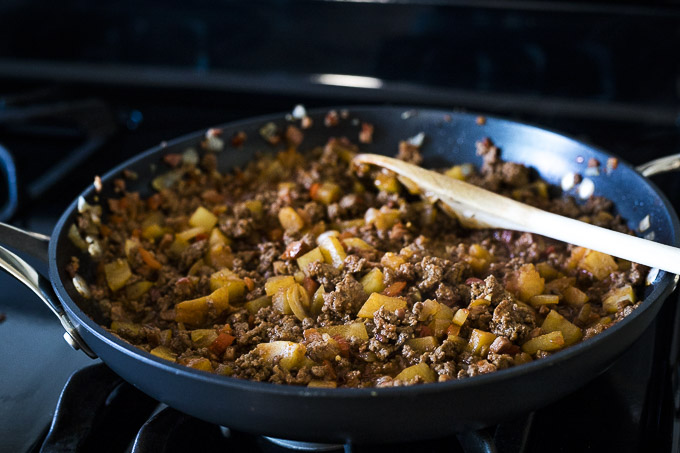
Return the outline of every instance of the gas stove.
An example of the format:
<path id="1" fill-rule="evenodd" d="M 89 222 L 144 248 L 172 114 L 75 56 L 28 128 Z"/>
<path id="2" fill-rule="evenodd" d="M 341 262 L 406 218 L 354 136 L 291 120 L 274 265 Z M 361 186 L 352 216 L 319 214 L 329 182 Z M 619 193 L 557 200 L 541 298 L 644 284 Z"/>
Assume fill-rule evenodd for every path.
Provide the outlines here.
<path id="1" fill-rule="evenodd" d="M 461 109 L 507 117 L 562 132 L 601 147 L 635 165 L 680 151 L 677 32 L 680 27 L 680 11 L 669 2 L 599 2 L 427 2 L 264 2 L 191 7 L 185 2 L 165 2 L 162 13 L 148 2 L 119 2 L 115 11 L 104 5 L 75 1 L 59 6 L 33 0 L 0 6 L 0 175 L 0 218 L 26 229 L 49 234 L 63 210 L 96 175 L 162 141 L 217 124 L 261 114 L 289 111 L 300 102 L 308 108 L 352 104 L 392 104 Z M 678 387 L 680 328 L 677 291 L 669 296 L 654 323 L 607 371 L 573 394 L 546 407 L 480 431 L 402 445 L 318 445 L 288 443 L 209 424 L 165 407 L 123 382 L 104 365 L 70 349 L 61 339 L 63 330 L 50 312 L 24 287 L 2 273 L 0 283 L 0 452 L 163 452 L 188 451 L 279 452 L 311 448 L 350 452 L 416 451 L 487 452 L 671 452 L 680 449 L 680 391 Z M 680 177 L 668 173 L 653 179 L 680 211 Z"/>

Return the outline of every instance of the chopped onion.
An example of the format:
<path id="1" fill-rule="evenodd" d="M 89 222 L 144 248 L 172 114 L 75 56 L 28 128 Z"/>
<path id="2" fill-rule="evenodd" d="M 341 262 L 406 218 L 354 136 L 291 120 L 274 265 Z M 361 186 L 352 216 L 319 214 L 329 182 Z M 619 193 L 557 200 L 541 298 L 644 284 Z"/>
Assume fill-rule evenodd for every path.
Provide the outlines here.
<path id="1" fill-rule="evenodd" d="M 87 283 L 81 275 L 77 274 L 73 277 L 72 281 L 75 288 L 78 293 L 85 298 L 88 299 L 91 297 L 91 292 Z"/>
<path id="2" fill-rule="evenodd" d="M 329 230 L 320 234 L 316 239 L 317 245 L 319 245 L 325 241 L 328 237 L 335 236 L 339 236 L 340 233 L 336 230 Z"/>
<path id="3" fill-rule="evenodd" d="M 564 191 L 568 191 L 572 189 L 574 187 L 576 179 L 576 174 L 573 172 L 568 172 L 562 177 L 561 182 L 561 187 Z"/>
<path id="4" fill-rule="evenodd" d="M 651 216 L 647 215 L 639 222 L 639 230 L 640 232 L 644 232 L 649 229 L 651 225 L 650 221 L 650 217 Z"/>
<path id="5" fill-rule="evenodd" d="M 653 284 L 656 280 L 660 271 L 658 268 L 652 268 L 647 275 L 646 280 L 646 284 L 649 285 Z"/>
<path id="6" fill-rule="evenodd" d="M 425 133 L 423 132 L 419 132 L 419 133 L 412 137 L 407 140 L 408 143 L 419 148 L 421 147 L 424 141 L 425 137 Z"/>
<path id="7" fill-rule="evenodd" d="M 579 198 L 586 199 L 593 195 L 595 188 L 594 182 L 588 178 L 584 178 L 578 189 Z"/>
<path id="8" fill-rule="evenodd" d="M 198 164 L 199 160 L 199 156 L 196 150 L 195 149 L 190 147 L 185 150 L 182 154 L 182 160 L 184 164 L 189 164 L 194 165 Z"/>
<path id="9" fill-rule="evenodd" d="M 301 119 L 308 115 L 304 106 L 300 104 L 299 104 L 294 107 L 294 108 L 292 112 L 292 117 L 295 119 Z"/>

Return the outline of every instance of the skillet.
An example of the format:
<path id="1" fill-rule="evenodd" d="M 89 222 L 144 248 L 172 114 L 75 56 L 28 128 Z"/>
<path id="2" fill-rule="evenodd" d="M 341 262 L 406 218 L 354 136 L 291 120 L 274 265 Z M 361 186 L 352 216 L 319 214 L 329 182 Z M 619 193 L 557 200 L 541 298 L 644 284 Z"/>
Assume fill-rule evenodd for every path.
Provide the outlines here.
<path id="1" fill-rule="evenodd" d="M 13 253 L 0 249 L 0 265 L 34 290 L 56 313 L 67 330 L 64 338 L 90 355 L 97 356 L 123 378 L 156 399 L 200 419 L 241 430 L 281 438 L 319 442 L 379 443 L 442 437 L 457 432 L 485 427 L 549 404 L 585 384 L 605 369 L 644 332 L 677 282 L 677 276 L 659 271 L 644 292 L 644 301 L 631 315 L 596 337 L 529 364 L 461 380 L 399 388 L 347 389 L 308 388 L 247 381 L 206 373 L 159 359 L 109 334 L 90 315 L 94 312 L 76 291 L 65 269 L 72 255 L 81 255 L 66 235 L 78 212 L 77 199 L 65 210 L 50 238 L 1 225 L 0 242 L 48 262 L 49 280 L 39 274 Z M 329 129 L 322 124 L 327 109 L 309 112 L 315 126 L 306 132 L 302 148 L 324 144 L 330 136 L 346 136 L 355 141 L 363 120 L 374 125 L 373 144 L 360 145 L 360 151 L 395 155 L 399 141 L 424 133 L 423 153 L 426 167 L 439 167 L 465 162 L 482 163 L 475 153 L 475 142 L 489 136 L 502 150 L 502 158 L 532 167 L 548 182 L 557 185 L 568 171 L 583 174 L 591 157 L 604 164 L 610 156 L 603 151 L 552 132 L 503 119 L 487 118 L 483 125 L 474 114 L 399 107 L 350 107 L 350 118 Z M 678 218 L 667 200 L 653 184 L 621 160 L 616 169 L 591 177 L 595 184 L 595 194 L 611 199 L 632 230 L 638 228 L 639 222 L 649 214 L 651 227 L 644 234 L 654 234 L 655 241 L 678 246 L 680 241 Z M 161 156 L 198 146 L 207 131 L 200 131 L 154 147 L 102 176 L 103 190 L 98 195 L 92 185 L 81 194 L 90 205 L 113 194 L 113 182 L 126 168 L 139 174 L 137 181 L 128 181 L 128 191 L 139 190 L 142 196 L 151 194 L 150 180 L 167 171 Z M 244 131 L 249 138 L 240 149 L 228 145 L 217 155 L 220 172 L 243 166 L 258 151 L 272 149 L 257 133 L 266 122 L 273 122 L 283 129 L 288 122 L 282 113 L 219 126 L 226 141 L 237 131 Z"/>

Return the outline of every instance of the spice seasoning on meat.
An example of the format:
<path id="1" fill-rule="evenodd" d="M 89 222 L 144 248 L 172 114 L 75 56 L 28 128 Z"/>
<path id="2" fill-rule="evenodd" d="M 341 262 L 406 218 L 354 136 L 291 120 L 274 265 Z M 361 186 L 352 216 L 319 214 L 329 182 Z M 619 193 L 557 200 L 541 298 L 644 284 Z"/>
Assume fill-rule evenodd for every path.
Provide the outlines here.
<path id="1" fill-rule="evenodd" d="M 408 385 L 465 378 L 523 364 L 547 356 L 600 333 L 628 315 L 638 305 L 637 294 L 648 272 L 643 266 L 531 234 L 500 230 L 466 230 L 390 172 L 363 166 L 357 171 L 350 166 L 356 147 L 345 139 L 331 139 L 326 146 L 301 154 L 296 148 L 303 140 L 301 129 L 290 127 L 285 132 L 287 150 L 258 158 L 242 170 L 227 174 L 218 173 L 212 144 L 200 159 L 177 159 L 172 153 L 163 159 L 173 170 L 153 184 L 158 191 L 146 200 L 121 186 L 122 195 L 105 203 L 108 210 L 86 204 L 68 235 L 82 252 L 92 251 L 100 272 L 88 283 L 78 273 L 78 260 L 74 257 L 68 269 L 82 295 L 96 302 L 111 332 L 155 356 L 200 370 L 244 379 L 319 387 L 359 387 Z M 445 169 L 445 173 L 547 210 L 626 232 L 624 221 L 610 213 L 612 202 L 591 195 L 580 205 L 571 198 L 550 198 L 546 182 L 534 179 L 526 167 L 500 159 L 500 149 L 487 138 L 476 145 L 484 163 L 479 171 L 466 163 Z M 422 161 L 419 147 L 404 141 L 395 153 L 412 162 Z M 273 146 L 282 138 L 275 126 L 267 125 L 259 133 Z M 339 120 L 337 112 L 331 112 L 324 121 L 330 127 Z M 246 134 L 236 134 L 231 145 L 240 147 Z M 371 129 L 364 125 L 362 141 L 368 142 Z"/>

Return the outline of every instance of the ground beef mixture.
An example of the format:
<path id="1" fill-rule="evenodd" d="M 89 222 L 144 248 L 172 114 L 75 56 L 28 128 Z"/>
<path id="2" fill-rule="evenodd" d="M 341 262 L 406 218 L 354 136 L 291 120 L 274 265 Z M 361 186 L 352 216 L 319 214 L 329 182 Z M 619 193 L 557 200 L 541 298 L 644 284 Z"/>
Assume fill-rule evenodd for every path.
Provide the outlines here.
<path id="1" fill-rule="evenodd" d="M 81 202 L 79 219 L 69 232 L 72 241 L 97 263 L 96 279 L 87 282 L 78 273 L 81 261 L 75 256 L 67 268 L 80 294 L 94 301 L 108 320 L 107 330 L 155 356 L 197 369 L 244 379 L 320 387 L 396 386 L 465 378 L 531 362 L 598 334 L 632 312 L 647 271 L 644 267 L 603 254 L 526 233 L 504 230 L 465 230 L 438 206 L 413 194 L 394 174 L 377 168 L 351 166 L 356 147 L 346 139 L 330 139 L 324 147 L 305 151 L 302 131 L 288 128 L 275 143 L 284 150 L 260 156 L 244 169 L 224 174 L 217 171 L 215 154 L 222 144 L 217 130 L 204 140 L 201 158 L 194 150 L 162 159 L 169 171 L 152 181 L 156 192 L 146 199 L 126 190 L 124 180 L 114 182 L 119 196 L 98 207 Z M 443 170 L 447 174 L 544 209 L 616 230 L 629 232 L 608 200 L 594 197 L 579 205 L 571 197 L 551 197 L 553 190 L 523 165 L 502 161 L 499 148 L 486 138 L 477 145 L 484 164 L 478 171 L 466 164 Z M 423 162 L 418 146 L 405 142 L 394 153 L 411 162 Z"/>

